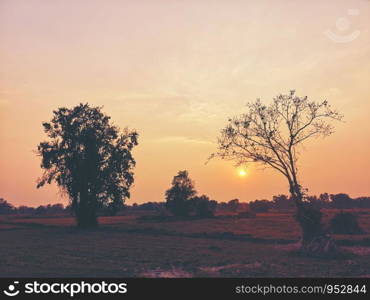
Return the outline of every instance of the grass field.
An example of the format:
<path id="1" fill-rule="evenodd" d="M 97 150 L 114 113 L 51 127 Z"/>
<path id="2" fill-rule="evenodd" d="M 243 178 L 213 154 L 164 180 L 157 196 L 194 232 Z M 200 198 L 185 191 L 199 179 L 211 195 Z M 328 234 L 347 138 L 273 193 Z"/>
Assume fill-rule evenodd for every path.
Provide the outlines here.
<path id="1" fill-rule="evenodd" d="M 322 259 L 302 257 L 292 251 L 299 237 L 299 229 L 292 216 L 292 212 L 275 212 L 259 214 L 254 218 L 233 218 L 219 217 L 212 219 L 177 221 L 167 221 L 143 220 L 138 216 L 103 217 L 99 219 L 101 226 L 95 230 L 79 230 L 74 227 L 74 219 L 66 216 L 27 217 L 8 216 L 0 218 L 0 277 L 10 276 L 71 277 L 78 276 L 95 277 L 99 276 L 120 277 L 352 277 L 370 277 L 370 210 L 356 210 L 360 224 L 366 233 L 359 235 L 332 235 L 349 253 L 347 257 L 339 259 Z M 325 209 L 324 216 L 325 223 L 337 211 Z"/>

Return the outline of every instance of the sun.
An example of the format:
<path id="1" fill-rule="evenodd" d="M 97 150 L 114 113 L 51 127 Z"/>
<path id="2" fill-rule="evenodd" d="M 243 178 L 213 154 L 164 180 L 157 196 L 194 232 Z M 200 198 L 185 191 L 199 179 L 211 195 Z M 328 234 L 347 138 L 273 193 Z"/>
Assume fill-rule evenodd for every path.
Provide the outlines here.
<path id="1" fill-rule="evenodd" d="M 240 177 L 243 177 L 247 175 L 247 172 L 243 169 L 241 169 L 241 171 L 240 169 L 238 173 Z"/>

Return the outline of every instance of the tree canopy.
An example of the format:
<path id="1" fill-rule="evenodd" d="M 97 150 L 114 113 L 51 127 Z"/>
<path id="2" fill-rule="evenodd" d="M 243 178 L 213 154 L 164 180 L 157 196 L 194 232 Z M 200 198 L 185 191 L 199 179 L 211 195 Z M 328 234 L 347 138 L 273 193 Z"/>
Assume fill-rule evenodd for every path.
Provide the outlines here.
<path id="1" fill-rule="evenodd" d="M 96 209 L 99 204 L 109 205 L 113 207 L 120 206 L 124 199 L 130 197 L 129 189 L 134 181 L 133 170 L 135 163 L 131 151 L 138 143 L 138 135 L 136 131 L 131 131 L 126 128 L 122 131 L 110 122 L 110 117 L 103 113 L 101 107 L 92 107 L 88 104 L 80 104 L 70 109 L 63 107 L 53 111 L 53 117 L 50 122 L 43 122 L 43 128 L 49 140 L 39 143 L 37 150 L 38 155 L 42 157 L 41 168 L 45 170 L 37 185 L 38 188 L 55 181 L 62 190 L 67 193 L 71 201 L 71 205 L 76 214 L 79 226 L 93 226 L 96 222 Z"/>
<path id="2" fill-rule="evenodd" d="M 179 171 L 177 175 L 173 177 L 172 184 L 171 188 L 165 192 L 166 202 L 166 206 L 174 215 L 179 216 L 187 216 L 189 213 L 189 200 L 197 193 L 194 187 L 194 183 L 189 177 L 188 171 L 184 170 L 183 171 Z"/>
<path id="3" fill-rule="evenodd" d="M 318 102 L 312 101 L 306 96 L 302 97 L 296 96 L 295 91 L 293 89 L 288 95 L 281 94 L 274 98 L 272 103 L 268 105 L 263 104 L 260 99 L 247 104 L 247 112 L 229 119 L 228 124 L 221 132 L 221 136 L 218 140 L 218 152 L 212 155 L 212 157 L 217 156 L 223 159 L 235 161 L 237 165 L 253 163 L 258 163 L 276 170 L 285 176 L 288 180 L 290 186 L 299 198 L 298 168 L 297 163 L 299 155 L 299 146 L 305 141 L 311 138 L 330 135 L 334 128 L 329 120 L 342 120 L 342 116 L 336 110 L 332 109 L 326 100 Z"/>

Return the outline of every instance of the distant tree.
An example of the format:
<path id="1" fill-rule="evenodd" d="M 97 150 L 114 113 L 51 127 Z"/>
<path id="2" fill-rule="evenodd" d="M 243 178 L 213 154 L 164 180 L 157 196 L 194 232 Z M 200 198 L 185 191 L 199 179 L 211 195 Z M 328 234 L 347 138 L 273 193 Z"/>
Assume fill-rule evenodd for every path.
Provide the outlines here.
<path id="1" fill-rule="evenodd" d="M 213 217 L 215 209 L 216 209 L 217 203 L 215 200 L 210 200 L 209 196 L 203 195 L 201 196 L 195 196 L 192 198 L 190 200 L 191 209 L 193 210 L 195 215 L 200 218 L 206 218 Z"/>
<path id="2" fill-rule="evenodd" d="M 221 135 L 218 141 L 218 152 L 210 156 L 233 161 L 238 165 L 242 165 L 250 163 L 258 163 L 272 168 L 284 176 L 287 180 L 291 196 L 297 208 L 296 218 L 302 229 L 302 246 L 301 250 L 307 253 L 315 254 L 322 251 L 326 252 L 335 248 L 334 244 L 328 236 L 324 235 L 321 220 L 321 213 L 305 200 L 305 191 L 299 182 L 298 167 L 299 148 L 302 143 L 311 138 L 330 135 L 333 131 L 333 127 L 329 121 L 334 120 L 341 120 L 342 116 L 336 111 L 332 109 L 326 100 L 319 102 L 311 101 L 306 97 L 297 97 L 294 90 L 286 95 L 279 95 L 273 99 L 273 103 L 267 106 L 258 99 L 254 102 L 247 105 L 247 111 L 243 114 L 230 119 L 228 125 L 221 131 Z"/>
<path id="3" fill-rule="evenodd" d="M 41 168 L 45 170 L 43 175 L 38 181 L 37 188 L 55 181 L 60 188 L 69 195 L 71 207 L 75 214 L 78 226 L 83 227 L 93 227 L 97 225 L 96 209 L 100 203 L 120 203 L 130 196 L 129 190 L 134 180 L 133 173 L 135 161 L 131 153 L 132 149 L 137 145 L 137 132 L 126 129 L 121 132 L 118 128 L 110 123 L 110 117 L 102 113 L 101 107 L 92 107 L 88 104 L 81 104 L 70 109 L 64 107 L 54 111 L 52 121 L 43 123 L 44 130 L 50 140 L 39 143 L 37 153 L 42 159 Z"/>
<path id="4" fill-rule="evenodd" d="M 53 214 L 62 213 L 64 212 L 64 208 L 63 204 L 57 203 L 59 204 L 50 204 L 38 206 L 35 210 L 35 214 Z"/>
<path id="5" fill-rule="evenodd" d="M 317 210 L 320 210 L 322 207 L 320 200 L 316 195 L 307 195 L 306 198 L 307 201 L 311 206 Z"/>
<path id="6" fill-rule="evenodd" d="M 41 205 L 39 206 L 35 209 L 35 214 L 38 215 L 44 215 L 46 212 L 46 206 Z"/>
<path id="7" fill-rule="evenodd" d="M 249 202 L 249 208 L 251 211 L 256 213 L 259 212 L 259 213 L 268 212 L 269 209 L 272 208 L 273 203 L 271 201 L 265 200 L 257 200 Z"/>
<path id="8" fill-rule="evenodd" d="M 190 204 L 189 202 L 192 197 L 195 196 L 196 192 L 193 181 L 189 177 L 188 173 L 185 169 L 184 171 L 179 171 L 177 175 L 173 179 L 171 188 L 165 192 L 166 204 L 166 208 L 172 213 L 176 216 L 188 216 L 190 212 Z"/>
<path id="9" fill-rule="evenodd" d="M 330 200 L 330 195 L 327 193 L 323 193 L 319 195 L 319 199 L 321 203 L 329 204 Z"/>
<path id="10" fill-rule="evenodd" d="M 35 209 L 34 207 L 30 207 L 22 205 L 17 208 L 17 213 L 20 214 L 31 215 L 35 213 Z"/>
<path id="11" fill-rule="evenodd" d="M 218 203 L 216 200 L 211 200 L 209 201 L 211 209 L 214 211 L 217 209 Z"/>
<path id="12" fill-rule="evenodd" d="M 64 205 L 60 203 L 55 204 L 51 205 L 52 206 L 50 208 L 52 212 L 57 213 L 62 213 L 64 210 Z"/>
<path id="13" fill-rule="evenodd" d="M 125 206 L 123 202 L 115 202 L 111 201 L 113 202 L 102 202 L 98 203 L 97 212 L 98 214 L 106 216 L 113 216 L 117 215 L 117 213 L 125 208 Z"/>
<path id="14" fill-rule="evenodd" d="M 1 198 L 0 199 L 0 214 L 6 215 L 4 214 L 9 214 L 13 213 L 15 209 L 13 205 L 6 201 L 5 199 Z"/>
<path id="15" fill-rule="evenodd" d="M 282 194 L 276 196 L 273 196 L 272 202 L 276 209 L 290 209 L 295 207 L 295 203 L 294 202 L 291 198 L 286 195 Z"/>
<path id="16" fill-rule="evenodd" d="M 228 210 L 235 212 L 238 211 L 240 204 L 239 199 L 233 199 L 229 201 L 228 202 L 227 204 Z"/>
<path id="17" fill-rule="evenodd" d="M 218 202 L 217 205 L 217 209 L 223 210 L 227 210 L 228 208 L 228 203 L 226 202 Z"/>
<path id="18" fill-rule="evenodd" d="M 163 202 L 148 202 L 138 205 L 136 205 L 139 210 L 145 210 L 160 211 L 164 209 L 164 205 Z"/>
<path id="19" fill-rule="evenodd" d="M 354 199 L 353 198 L 353 202 L 355 207 L 364 208 L 370 208 L 370 197 L 359 197 Z"/>
<path id="20" fill-rule="evenodd" d="M 349 196 L 349 195 L 344 193 L 340 193 L 338 194 L 331 194 L 330 197 L 332 202 L 332 206 L 335 208 L 342 209 L 352 208 L 354 205 L 353 201 Z"/>

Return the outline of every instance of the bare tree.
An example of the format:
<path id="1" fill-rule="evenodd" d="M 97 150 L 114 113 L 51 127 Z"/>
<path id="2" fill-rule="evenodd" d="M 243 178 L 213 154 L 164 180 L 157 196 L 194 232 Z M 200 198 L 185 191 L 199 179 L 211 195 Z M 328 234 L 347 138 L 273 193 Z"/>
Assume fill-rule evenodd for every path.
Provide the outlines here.
<path id="1" fill-rule="evenodd" d="M 299 156 L 299 145 L 312 138 L 333 134 L 333 127 L 330 121 L 342 120 L 343 116 L 339 114 L 336 110 L 332 109 L 326 100 L 319 102 L 311 101 L 306 97 L 297 97 L 294 90 L 286 95 L 281 94 L 274 98 L 272 103 L 266 107 L 258 98 L 255 102 L 247 104 L 247 112 L 230 119 L 227 126 L 221 131 L 221 135 L 218 140 L 218 151 L 210 156 L 233 161 L 238 165 L 253 163 L 258 163 L 272 168 L 280 173 L 287 179 L 291 196 L 295 203 L 297 210 L 296 218 L 302 228 L 302 251 L 319 252 L 335 247 L 330 238 L 323 233 L 321 222 L 321 212 L 313 207 L 305 200 L 305 191 L 299 181 L 297 160 Z"/>

